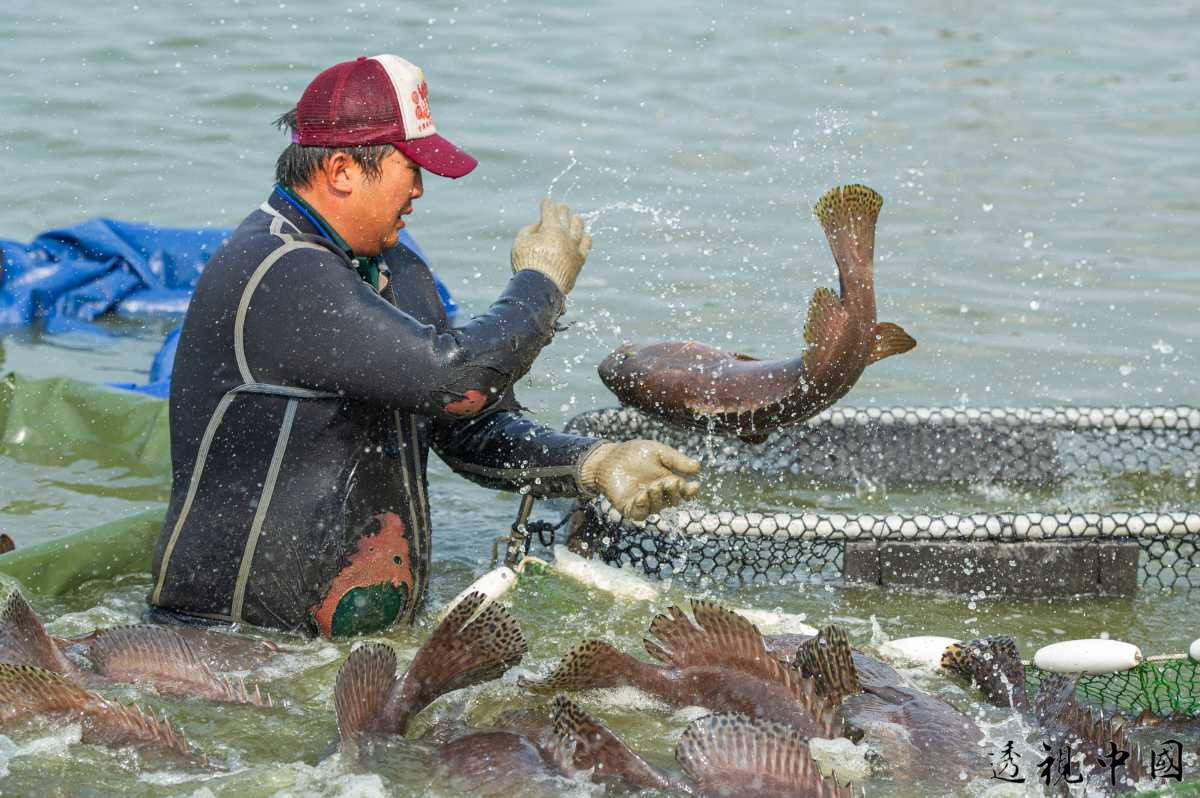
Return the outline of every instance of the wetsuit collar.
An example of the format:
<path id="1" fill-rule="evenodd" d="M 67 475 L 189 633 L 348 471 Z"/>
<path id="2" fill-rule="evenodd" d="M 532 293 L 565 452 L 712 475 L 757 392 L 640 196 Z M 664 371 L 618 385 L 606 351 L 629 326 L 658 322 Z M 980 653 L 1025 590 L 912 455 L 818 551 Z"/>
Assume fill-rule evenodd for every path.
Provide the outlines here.
<path id="1" fill-rule="evenodd" d="M 327 239 L 348 256 L 364 281 L 378 291 L 381 268 L 380 258 L 375 257 L 355 256 L 350 246 L 324 218 L 320 213 L 296 193 L 277 183 L 274 189 L 275 194 L 280 197 L 314 226 L 319 234 Z"/>

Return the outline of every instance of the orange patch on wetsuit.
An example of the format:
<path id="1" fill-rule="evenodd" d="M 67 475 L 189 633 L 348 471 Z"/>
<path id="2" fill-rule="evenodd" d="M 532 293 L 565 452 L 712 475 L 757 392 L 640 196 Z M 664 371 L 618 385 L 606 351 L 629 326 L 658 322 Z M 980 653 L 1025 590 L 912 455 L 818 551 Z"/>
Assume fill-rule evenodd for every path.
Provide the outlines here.
<path id="1" fill-rule="evenodd" d="M 474 390 L 468 390 L 463 393 L 463 398 L 445 405 L 445 410 L 452 414 L 461 416 L 472 415 L 482 410 L 486 402 L 486 395 L 480 391 Z"/>
<path id="2" fill-rule="evenodd" d="M 361 536 L 348 564 L 334 577 L 327 593 L 310 611 L 322 635 L 328 637 L 381 631 L 391 626 L 402 614 L 415 592 L 415 580 L 409 555 L 409 544 L 404 524 L 395 513 L 388 512 L 374 516 L 380 527 L 378 532 Z"/>

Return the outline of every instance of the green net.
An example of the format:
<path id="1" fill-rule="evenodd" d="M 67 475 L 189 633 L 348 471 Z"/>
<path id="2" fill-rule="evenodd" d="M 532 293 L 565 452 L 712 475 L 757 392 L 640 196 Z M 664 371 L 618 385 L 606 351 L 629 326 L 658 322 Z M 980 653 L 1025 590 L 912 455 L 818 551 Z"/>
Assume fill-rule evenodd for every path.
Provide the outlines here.
<path id="1" fill-rule="evenodd" d="M 1200 664 L 1186 656 L 1150 657 L 1132 669 L 1114 673 L 1081 677 L 1076 688 L 1084 697 L 1108 710 L 1117 710 L 1133 718 L 1145 709 L 1163 717 L 1179 716 L 1194 717 L 1200 714 Z M 1026 665 L 1026 676 L 1030 693 L 1034 693 L 1047 673 L 1032 665 Z"/>

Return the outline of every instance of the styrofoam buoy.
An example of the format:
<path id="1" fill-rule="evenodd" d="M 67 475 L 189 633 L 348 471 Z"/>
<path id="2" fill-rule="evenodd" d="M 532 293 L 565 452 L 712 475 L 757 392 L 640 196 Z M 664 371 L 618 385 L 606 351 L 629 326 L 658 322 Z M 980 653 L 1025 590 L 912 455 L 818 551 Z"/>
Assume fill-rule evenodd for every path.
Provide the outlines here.
<path id="1" fill-rule="evenodd" d="M 921 667 L 936 669 L 940 667 L 942 656 L 947 646 L 961 641 L 952 638 L 937 636 L 915 636 L 883 642 L 878 648 L 878 653 L 884 658 L 900 665 Z"/>
<path id="2" fill-rule="evenodd" d="M 1082 673 L 1090 675 L 1110 673 L 1127 670 L 1137 665 L 1142 659 L 1142 653 L 1136 645 L 1120 641 L 1105 639 L 1081 639 L 1061 642 L 1045 646 L 1034 654 L 1034 665 L 1046 671 L 1062 673 Z"/>
<path id="3" fill-rule="evenodd" d="M 1189 649 L 1189 656 L 1196 661 L 1200 661 L 1200 637 L 1197 640 L 1193 641 Z"/>
<path id="4" fill-rule="evenodd" d="M 553 569 L 592 587 L 603 590 L 621 598 L 643 600 L 653 600 L 659 597 L 659 589 L 652 584 L 636 575 L 629 569 L 623 569 L 608 565 L 598 560 L 590 560 L 571 552 L 565 545 L 557 544 L 553 547 L 554 555 Z"/>
<path id="5" fill-rule="evenodd" d="M 499 599 L 516 585 L 517 575 L 515 571 L 507 566 L 501 566 L 486 573 L 475 581 L 451 601 L 441 612 L 439 620 L 443 619 L 460 603 L 469 595 L 475 592 L 483 593 L 487 598 L 486 604 Z"/>

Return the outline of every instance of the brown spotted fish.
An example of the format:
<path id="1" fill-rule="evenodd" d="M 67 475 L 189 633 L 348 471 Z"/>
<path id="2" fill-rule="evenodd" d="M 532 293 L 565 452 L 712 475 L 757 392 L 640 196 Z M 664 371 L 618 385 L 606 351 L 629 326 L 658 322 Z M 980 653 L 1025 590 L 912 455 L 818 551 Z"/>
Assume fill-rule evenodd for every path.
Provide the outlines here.
<path id="1" fill-rule="evenodd" d="M 805 421 L 835 403 L 853 387 L 868 364 L 911 350 L 916 343 L 898 324 L 877 322 L 873 275 L 875 227 L 883 197 L 866 186 L 852 185 L 831 189 L 817 203 L 814 211 L 821 223 L 838 267 L 840 296 L 827 288 L 818 288 L 811 301 L 804 330 L 805 350 L 798 358 L 765 361 L 691 341 L 670 341 L 641 346 L 622 345 L 599 365 L 600 380 L 624 403 L 649 415 L 680 426 L 739 436 L 750 442 L 760 442 L 776 428 Z"/>
<path id="2" fill-rule="evenodd" d="M 887 762 L 894 777 L 899 781 L 918 782 L 924 789 L 936 786 L 949 790 L 990 774 L 987 755 L 982 746 L 983 732 L 973 720 L 943 700 L 904 683 L 896 672 L 882 663 L 870 669 L 866 678 L 860 676 L 846 630 L 837 626 L 826 626 L 814 638 L 800 646 L 793 663 L 804 674 L 812 678 L 817 692 L 834 705 L 849 734 L 859 738 L 866 736 Z M 889 671 L 896 676 L 894 680 L 887 677 Z"/>
<path id="3" fill-rule="evenodd" d="M 752 623 L 730 611 L 705 601 L 692 601 L 694 622 L 675 606 L 655 618 L 650 627 L 651 638 L 644 640 L 645 650 L 661 664 L 644 662 L 603 641 L 589 640 L 575 647 L 543 681 L 522 683 L 539 692 L 575 691 L 596 688 L 633 686 L 676 707 L 701 706 L 717 712 L 727 712 L 788 724 L 807 737 L 841 737 L 841 724 L 830 705 L 815 692 L 811 681 L 767 652 L 762 635 Z"/>
<path id="4" fill-rule="evenodd" d="M 341 751 L 356 759 L 394 758 L 411 748 L 402 739 L 415 715 L 447 693 L 497 678 L 522 659 L 527 644 L 514 619 L 501 605 L 491 603 L 483 593 L 471 593 L 453 609 L 418 650 L 404 675 L 398 678 L 395 652 L 387 644 L 369 643 L 356 648 L 339 669 L 334 693 Z M 458 729 L 446 739 L 436 740 L 429 755 L 436 771 L 460 793 L 486 796 L 529 794 L 531 780 L 573 774 L 549 723 L 542 723 L 530 728 L 504 728 L 464 732 Z"/>
<path id="5" fill-rule="evenodd" d="M 1003 635 L 961 642 L 948 647 L 942 657 L 942 667 L 966 678 L 981 689 L 986 700 L 999 707 L 1016 709 L 1038 728 L 1040 738 L 1056 757 L 1065 745 L 1084 757 L 1084 764 L 1093 767 L 1117 750 L 1130 753 L 1122 769 L 1116 771 L 1117 785 L 1107 777 L 1099 782 L 1100 788 L 1117 792 L 1127 791 L 1147 775 L 1141 753 L 1129 743 L 1125 727 L 1113 719 L 1095 715 L 1092 710 L 1081 705 L 1075 693 L 1079 675 L 1051 674 L 1043 679 L 1031 707 L 1026 692 L 1025 671 L 1015 642 L 1010 636 Z"/>
<path id="6" fill-rule="evenodd" d="M 398 679 L 395 652 L 385 644 L 368 644 L 356 648 L 339 669 L 335 689 L 335 705 L 342 748 L 351 749 L 357 742 L 374 735 L 404 736 L 412 719 L 438 698 L 450 692 L 498 678 L 521 660 L 527 649 L 526 642 L 514 619 L 500 604 L 490 603 L 484 594 L 476 592 L 467 596 L 441 621 L 417 652 L 404 675 Z"/>
<path id="7" fill-rule="evenodd" d="M 206 757 L 195 752 L 187 742 L 168 722 L 148 716 L 137 707 L 119 704 L 80 686 L 66 676 L 44 668 L 0 662 L 0 726 L 35 716 L 43 716 L 82 724 L 81 741 L 115 747 L 132 746 L 166 754 L 194 765 L 207 765 Z"/>
<path id="8" fill-rule="evenodd" d="M 179 697 L 195 697 L 226 703 L 273 706 L 272 699 L 257 687 L 250 689 L 243 680 L 228 678 L 217 673 L 209 663 L 217 659 L 231 659 L 230 649 L 235 648 L 245 651 L 271 651 L 274 645 L 205 629 L 144 625 L 124 626 L 98 630 L 77 641 L 51 637 L 20 593 L 13 590 L 0 611 L 0 662 L 32 666 L 59 674 L 84 687 L 91 688 L 117 683 L 144 683 L 153 686 L 160 694 Z"/>
<path id="9" fill-rule="evenodd" d="M 805 737 L 798 730 L 785 724 L 728 713 L 714 714 L 696 720 L 683 732 L 674 754 L 683 771 L 681 776 L 653 766 L 602 725 L 561 695 L 555 701 L 555 729 L 564 743 L 559 749 L 570 754 L 570 763 L 576 770 L 590 772 L 593 782 L 617 779 L 633 787 L 717 798 L 850 798 L 849 788 L 823 776 L 811 757 Z"/>

